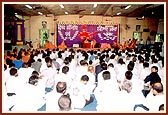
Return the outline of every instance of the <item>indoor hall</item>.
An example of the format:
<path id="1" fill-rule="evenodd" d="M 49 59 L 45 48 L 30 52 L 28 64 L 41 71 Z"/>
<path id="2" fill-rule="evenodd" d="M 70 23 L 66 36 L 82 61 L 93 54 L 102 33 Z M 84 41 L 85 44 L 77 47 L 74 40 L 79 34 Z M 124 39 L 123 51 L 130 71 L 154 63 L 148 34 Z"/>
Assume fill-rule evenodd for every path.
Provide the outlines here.
<path id="1" fill-rule="evenodd" d="M 3 112 L 40 112 L 60 112 L 64 111 L 75 112 L 135 112 L 139 111 L 148 112 L 155 112 L 164 109 L 165 100 L 166 74 L 164 67 L 165 59 L 165 17 L 166 7 L 165 2 L 142 2 L 133 3 L 129 2 L 125 4 L 121 2 L 70 2 L 72 3 L 64 2 L 40 2 L 34 3 L 18 2 L 3 2 L 2 22 L 3 26 L 2 32 L 3 36 L 2 42 L 4 45 L 2 49 L 3 55 L 2 66 L 4 66 L 2 81 L 3 107 Z"/>

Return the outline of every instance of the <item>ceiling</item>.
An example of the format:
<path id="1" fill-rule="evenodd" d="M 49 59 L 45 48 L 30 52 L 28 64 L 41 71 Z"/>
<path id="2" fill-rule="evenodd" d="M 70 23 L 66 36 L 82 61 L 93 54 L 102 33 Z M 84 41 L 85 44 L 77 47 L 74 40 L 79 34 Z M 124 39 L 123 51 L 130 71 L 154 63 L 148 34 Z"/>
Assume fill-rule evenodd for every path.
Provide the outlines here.
<path id="1" fill-rule="evenodd" d="M 66 15 L 65 12 L 69 12 L 67 13 L 71 15 L 75 14 L 78 14 L 81 19 L 84 15 L 93 15 L 112 16 L 117 16 L 117 12 L 121 12 L 120 16 L 135 17 L 142 17 L 142 16 L 160 19 L 164 19 L 164 9 L 165 5 L 163 4 L 132 4 L 131 3 L 131 7 L 129 9 L 125 9 L 126 6 L 130 5 L 130 4 L 117 4 L 117 2 L 114 4 L 102 2 L 97 4 L 97 7 L 93 8 L 94 2 L 92 5 L 91 3 L 87 4 L 75 4 L 75 1 L 74 4 L 62 4 L 65 6 L 62 9 L 58 3 L 47 4 L 49 3 L 35 4 L 28 4 L 33 7 L 31 8 L 33 9 L 29 9 L 25 6 L 26 4 L 4 4 L 4 15 L 7 16 L 14 16 L 14 13 L 17 13 L 18 15 L 25 16 L 35 16 L 39 15 L 38 12 L 40 12 L 44 14 L 42 15 L 48 16 L 51 14 L 55 15 L 53 16 Z M 94 14 L 91 14 L 92 11 L 94 11 Z"/>

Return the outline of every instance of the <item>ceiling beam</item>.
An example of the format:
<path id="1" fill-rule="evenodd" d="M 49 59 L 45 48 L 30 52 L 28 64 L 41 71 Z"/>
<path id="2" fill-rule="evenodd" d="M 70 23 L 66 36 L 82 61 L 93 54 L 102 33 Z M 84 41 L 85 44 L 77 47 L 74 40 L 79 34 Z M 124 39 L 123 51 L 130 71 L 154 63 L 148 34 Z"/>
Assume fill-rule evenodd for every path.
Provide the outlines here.
<path id="1" fill-rule="evenodd" d="M 110 5 L 109 7 L 104 14 L 104 16 L 109 15 L 108 13 L 111 11 L 112 11 L 112 13 L 113 16 L 113 12 L 112 9 L 113 11 L 113 5 Z"/>
<path id="2" fill-rule="evenodd" d="M 126 16 L 131 17 L 141 17 L 139 16 L 143 15 L 144 12 L 146 8 L 152 5 L 153 4 L 147 4 L 143 6 L 134 10 L 126 15 Z"/>

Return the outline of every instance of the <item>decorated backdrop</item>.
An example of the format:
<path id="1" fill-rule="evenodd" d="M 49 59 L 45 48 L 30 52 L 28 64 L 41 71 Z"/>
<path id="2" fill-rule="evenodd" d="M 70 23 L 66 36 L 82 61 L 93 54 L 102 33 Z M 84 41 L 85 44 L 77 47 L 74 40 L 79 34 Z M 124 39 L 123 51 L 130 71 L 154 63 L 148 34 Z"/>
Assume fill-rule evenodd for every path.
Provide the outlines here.
<path id="1" fill-rule="evenodd" d="M 58 24 L 57 27 L 57 45 L 60 45 L 64 39 L 65 44 L 69 47 L 73 47 L 73 44 L 80 44 L 86 39 L 91 40 L 95 39 L 97 43 L 101 44 L 102 43 L 110 43 L 111 45 L 115 42 L 117 42 L 118 38 L 118 25 L 109 25 L 111 26 L 103 25 L 78 25 L 62 24 Z"/>

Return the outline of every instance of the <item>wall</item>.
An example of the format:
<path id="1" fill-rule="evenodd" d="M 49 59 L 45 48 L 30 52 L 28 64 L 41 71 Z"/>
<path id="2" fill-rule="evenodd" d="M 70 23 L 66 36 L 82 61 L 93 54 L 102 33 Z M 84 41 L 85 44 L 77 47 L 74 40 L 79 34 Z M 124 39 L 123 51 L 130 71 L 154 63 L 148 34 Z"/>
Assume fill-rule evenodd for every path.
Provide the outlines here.
<path id="1" fill-rule="evenodd" d="M 157 28 L 157 33 L 164 34 L 164 20 L 159 20 L 158 29 Z"/>
<path id="2" fill-rule="evenodd" d="M 145 42 L 148 36 L 152 39 L 153 41 L 155 36 L 151 36 L 150 33 L 152 31 L 153 31 L 157 32 L 158 26 L 158 22 L 156 19 L 152 19 L 146 18 L 143 20 L 138 20 L 135 18 L 130 18 L 118 16 L 119 17 L 112 17 L 94 16 L 88 15 L 81 18 L 79 18 L 79 15 L 69 15 L 57 16 L 49 15 L 48 17 L 44 16 L 37 16 L 29 17 L 25 17 L 25 39 L 29 41 L 32 40 L 33 42 L 36 41 L 40 40 L 39 37 L 39 29 L 43 28 L 42 27 L 42 21 L 47 21 L 47 29 L 49 29 L 51 33 L 55 33 L 53 36 L 50 34 L 49 37 L 49 41 L 50 41 L 55 44 L 54 37 L 58 36 L 56 34 L 55 31 L 56 27 L 56 23 L 71 24 L 100 24 L 104 25 L 115 24 L 119 24 L 120 26 L 120 33 L 119 38 L 121 39 L 117 40 L 121 43 L 124 43 L 125 40 L 132 39 L 133 37 L 133 32 L 136 31 L 136 25 L 141 25 L 140 31 L 142 32 L 142 37 Z M 145 28 L 149 28 L 149 32 L 144 32 L 143 33 L 143 29 L 147 29 Z M 130 28 L 126 29 L 126 24 L 129 27 Z"/>
<path id="3" fill-rule="evenodd" d="M 53 16 L 49 17 L 43 16 L 33 16 L 31 17 L 25 17 L 26 21 L 25 19 L 25 40 L 30 41 L 30 40 L 34 42 L 36 41 L 40 41 L 39 34 L 39 30 L 42 29 L 42 21 L 46 21 L 47 23 L 47 29 L 49 29 L 49 32 L 52 33 L 54 32 L 54 28 L 55 22 L 53 20 Z M 49 36 L 49 41 L 53 42 L 54 44 L 54 35 L 53 37 L 50 33 Z"/>

